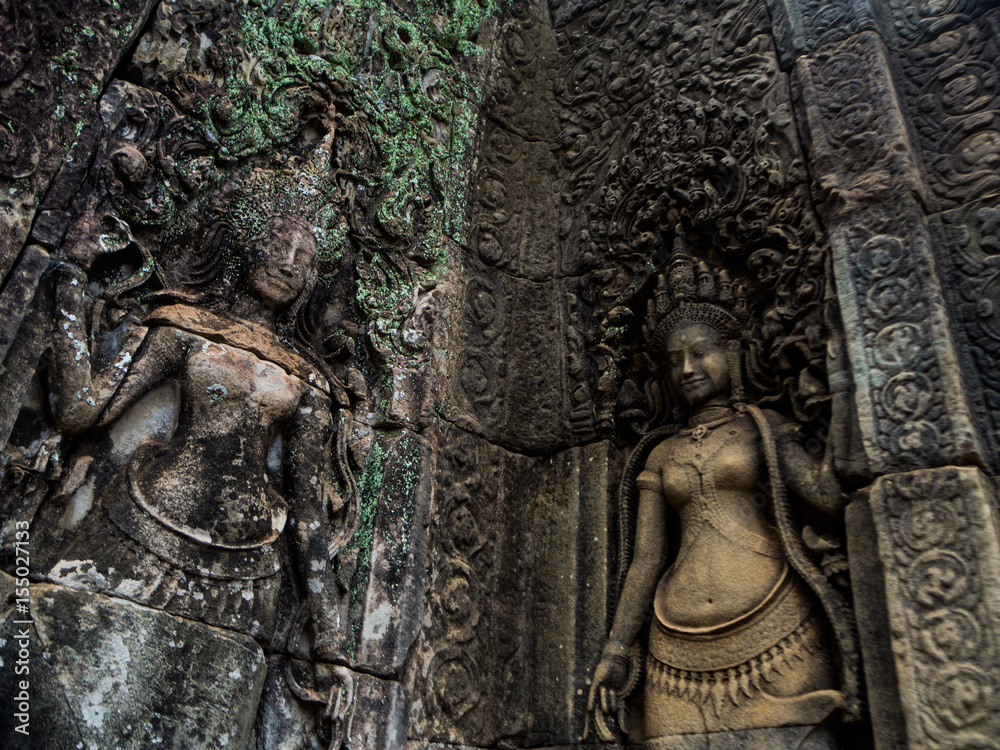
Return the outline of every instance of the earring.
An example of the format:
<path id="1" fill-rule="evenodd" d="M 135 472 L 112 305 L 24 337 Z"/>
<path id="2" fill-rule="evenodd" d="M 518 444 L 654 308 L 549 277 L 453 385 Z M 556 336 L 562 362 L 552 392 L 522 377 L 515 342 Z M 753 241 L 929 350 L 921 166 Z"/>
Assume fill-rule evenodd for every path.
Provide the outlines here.
<path id="1" fill-rule="evenodd" d="M 746 401 L 746 395 L 743 384 L 741 361 L 741 342 L 738 340 L 730 340 L 727 345 L 727 356 L 730 378 L 731 399 L 732 403 L 742 403 Z"/>

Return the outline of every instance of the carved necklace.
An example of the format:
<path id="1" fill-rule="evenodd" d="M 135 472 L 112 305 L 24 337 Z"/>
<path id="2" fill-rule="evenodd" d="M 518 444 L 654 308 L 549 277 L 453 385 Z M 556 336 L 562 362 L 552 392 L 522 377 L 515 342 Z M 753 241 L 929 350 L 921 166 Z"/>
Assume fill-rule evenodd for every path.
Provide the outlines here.
<path id="1" fill-rule="evenodd" d="M 728 407 L 723 407 L 730 412 L 719 418 L 692 427 L 686 428 L 680 431 L 681 435 L 690 436 L 695 443 L 699 443 L 705 438 L 709 431 L 730 421 L 731 421 L 740 415 L 736 412 L 731 412 Z"/>

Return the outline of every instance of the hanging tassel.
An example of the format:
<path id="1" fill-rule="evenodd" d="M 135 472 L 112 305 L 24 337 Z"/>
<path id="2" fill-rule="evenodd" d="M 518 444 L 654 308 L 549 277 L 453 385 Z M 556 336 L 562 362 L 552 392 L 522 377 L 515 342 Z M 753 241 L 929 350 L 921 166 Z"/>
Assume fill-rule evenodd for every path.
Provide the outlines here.
<path id="1" fill-rule="evenodd" d="M 738 705 L 739 685 L 739 676 L 736 669 L 731 668 L 727 672 L 727 679 L 728 695 L 731 702 L 734 706 Z"/>
<path id="2" fill-rule="evenodd" d="M 703 679 L 699 681 L 698 689 L 699 687 L 699 703 L 705 703 L 707 700 L 711 691 L 712 683 L 707 679 Z"/>
<path id="3" fill-rule="evenodd" d="M 750 674 L 754 668 L 749 664 L 743 664 L 740 670 L 740 676 L 739 683 L 741 692 L 748 698 L 754 697 L 750 690 Z"/>
<path id="4" fill-rule="evenodd" d="M 665 671 L 664 678 L 665 683 L 664 688 L 668 693 L 676 694 L 677 686 L 677 678 L 674 670 Z"/>
<path id="5" fill-rule="evenodd" d="M 726 683 L 722 674 L 717 672 L 715 675 L 715 680 L 711 687 L 710 691 L 712 700 L 713 708 L 717 716 L 721 716 L 722 706 L 726 697 Z"/>
<path id="6" fill-rule="evenodd" d="M 772 656 L 771 663 L 771 667 L 774 672 L 780 675 L 782 673 L 781 669 L 784 665 L 785 659 L 784 650 L 781 644 L 776 644 L 769 652 Z"/>

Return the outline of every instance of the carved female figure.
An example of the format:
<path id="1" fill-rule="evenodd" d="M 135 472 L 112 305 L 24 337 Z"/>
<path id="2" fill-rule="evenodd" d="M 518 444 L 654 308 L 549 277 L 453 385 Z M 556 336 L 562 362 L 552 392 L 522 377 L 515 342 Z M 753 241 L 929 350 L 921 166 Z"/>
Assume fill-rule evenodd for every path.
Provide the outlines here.
<path id="1" fill-rule="evenodd" d="M 674 254 L 668 285 L 663 276 L 647 320 L 646 339 L 662 358 L 671 394 L 688 409 L 687 424 L 679 430 L 661 429 L 648 434 L 634 453 L 624 484 L 622 552 L 626 574 L 611 632 L 594 676 L 589 702 L 601 738 L 613 740 L 615 720 L 624 727 L 624 698 L 635 684 L 638 666 L 644 666 L 641 733 L 647 741 L 663 736 L 823 723 L 836 709 L 856 710 L 856 689 L 849 668 L 838 678 L 827 635 L 831 624 L 839 649 L 853 653 L 846 605 L 810 558 L 790 515 L 788 492 L 825 515 L 838 514 L 845 502 L 832 468 L 832 452 L 819 461 L 801 446 L 798 427 L 776 413 L 745 404 L 741 388 L 740 311 L 731 285 L 723 278 L 719 284 L 703 264 L 696 270 L 689 258 Z M 646 663 L 629 665 L 642 650 L 637 643 L 652 602 Z M 678 519 L 676 551 L 670 549 L 671 517 Z M 634 523 L 629 508 L 638 494 Z"/>
<path id="2" fill-rule="evenodd" d="M 342 386 L 277 336 L 279 317 L 301 303 L 316 275 L 316 247 L 310 223 L 301 219 L 272 215 L 254 238 L 226 242 L 232 229 L 218 224 L 208 231 L 202 254 L 211 293 L 166 295 L 166 303 L 152 310 L 134 332 L 142 344 L 125 348 L 110 365 L 94 370 L 90 361 L 99 355 L 88 341 L 84 292 L 88 267 L 97 251 L 95 235 L 77 237 L 57 284 L 54 411 L 59 428 L 68 436 L 82 435 L 93 457 L 72 470 L 45 526 L 58 529 L 47 577 L 56 582 L 131 600 L 182 617 L 247 635 L 266 643 L 277 637 L 279 605 L 297 588 L 311 615 L 314 654 L 328 662 L 336 655 L 340 621 L 333 557 L 351 532 L 352 510 L 336 482 L 349 489 L 351 480 L 339 464 L 335 408 L 347 405 Z"/>
<path id="3" fill-rule="evenodd" d="M 139 445 L 109 486 L 89 489 L 66 508 L 60 526 L 69 530 L 86 513 L 88 529 L 78 531 L 52 571 L 56 578 L 68 575 L 68 560 L 91 560 L 109 592 L 143 590 L 140 600 L 189 617 L 256 636 L 266 635 L 273 624 L 279 562 L 275 541 L 285 536 L 307 591 L 320 653 L 331 644 L 337 628 L 330 581 L 332 520 L 344 509 L 344 500 L 334 487 L 334 385 L 317 368 L 282 342 L 275 333 L 276 318 L 299 298 L 316 272 L 315 241 L 306 221 L 276 216 L 250 245 L 248 262 L 233 294 L 216 313 L 181 301 L 156 308 L 144 321 L 142 342 L 130 363 L 126 357 L 96 373 L 91 370 L 83 298 L 86 276 L 82 268 L 66 265 L 57 292 L 59 335 L 54 346 L 58 371 L 55 415 L 64 434 L 77 435 L 111 426 L 154 389 L 172 412 L 164 433 Z M 87 264 L 92 256 L 78 246 L 70 256 Z"/>

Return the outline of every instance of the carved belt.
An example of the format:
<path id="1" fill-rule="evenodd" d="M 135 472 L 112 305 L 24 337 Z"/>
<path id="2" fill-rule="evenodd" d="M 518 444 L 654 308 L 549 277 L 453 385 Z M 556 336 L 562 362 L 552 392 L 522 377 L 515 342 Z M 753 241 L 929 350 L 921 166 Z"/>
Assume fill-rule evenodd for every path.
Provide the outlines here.
<path id="1" fill-rule="evenodd" d="M 647 662 L 647 681 L 670 694 L 698 703 L 712 699 L 717 708 L 727 699 L 735 706 L 752 699 L 762 691 L 762 683 L 770 681 L 773 673 L 783 672 L 787 665 L 799 660 L 823 658 L 824 646 L 823 626 L 810 602 L 808 589 L 796 576 L 788 576 L 772 596 L 747 619 L 742 617 L 737 624 L 729 623 L 710 632 L 685 633 L 657 624 L 653 626 L 650 636 L 650 652 Z"/>
<path id="2" fill-rule="evenodd" d="M 650 632 L 650 655 L 664 665 L 693 672 L 723 670 L 739 666 L 759 656 L 795 632 L 808 617 L 812 609 L 812 598 L 805 584 L 786 567 L 781 579 L 760 605 L 735 620 L 709 628 L 689 629 L 663 623 L 657 617 Z"/>
<path id="3" fill-rule="evenodd" d="M 112 489 L 113 500 L 110 504 L 109 513 L 115 525 L 131 538 L 155 555 L 184 570 L 206 577 L 227 580 L 251 580 L 272 576 L 280 570 L 280 563 L 275 546 L 269 542 L 253 547 L 236 549 L 221 547 L 201 542 L 181 533 L 151 516 L 142 506 L 137 494 L 139 489 L 134 482 L 126 480 L 123 471 L 115 480 L 118 486 Z"/>

